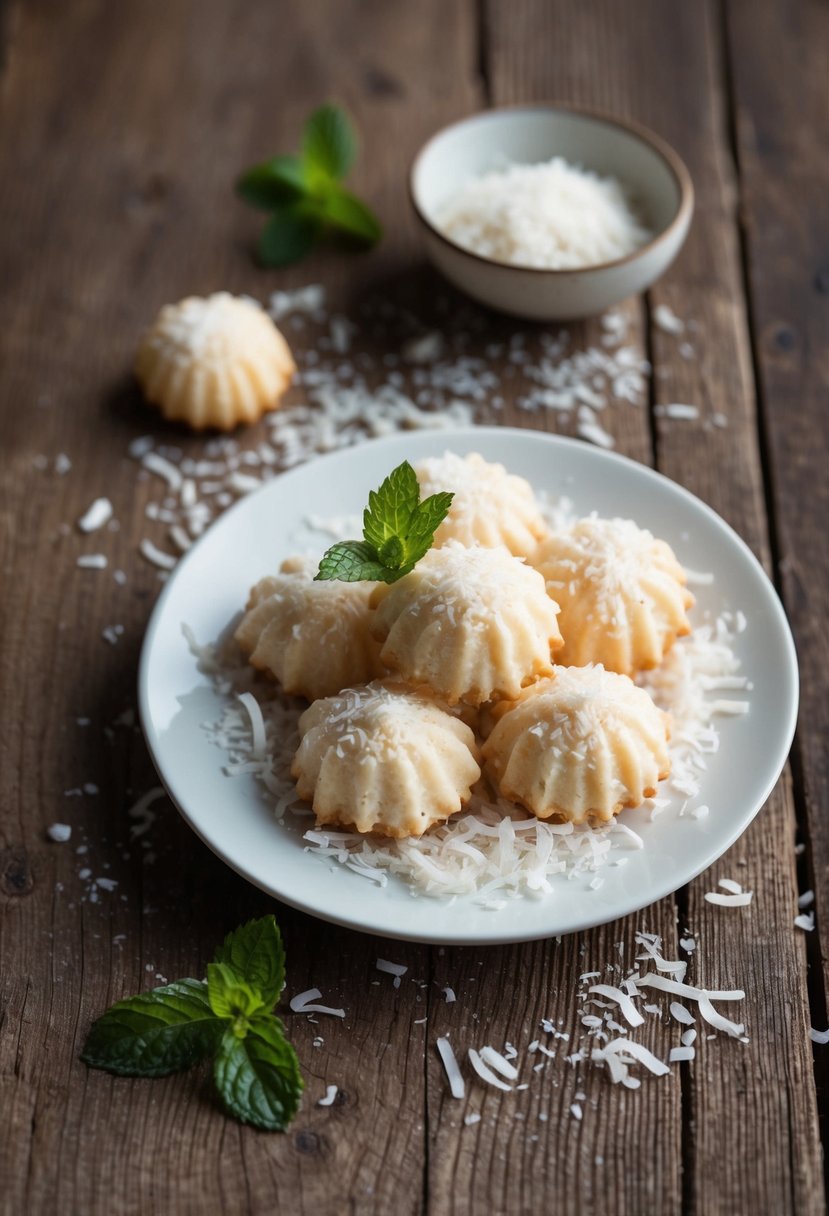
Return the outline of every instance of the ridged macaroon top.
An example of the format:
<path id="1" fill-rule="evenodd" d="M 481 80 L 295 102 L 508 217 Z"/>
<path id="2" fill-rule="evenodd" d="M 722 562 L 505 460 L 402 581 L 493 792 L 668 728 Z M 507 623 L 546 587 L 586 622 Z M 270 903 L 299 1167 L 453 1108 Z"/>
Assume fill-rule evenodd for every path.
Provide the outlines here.
<path id="1" fill-rule="evenodd" d="M 241 422 L 256 421 L 265 411 L 276 408 L 296 369 L 287 341 L 260 306 L 253 300 L 221 292 L 205 297 L 190 297 L 162 308 L 153 325 L 143 337 L 136 356 L 135 371 L 148 400 L 159 406 L 164 417 L 185 422 L 195 429 L 211 427 L 228 431 Z"/>
<path id="2" fill-rule="evenodd" d="M 575 822 L 606 821 L 623 807 L 634 807 L 656 792 L 657 784 L 671 771 L 668 752 L 669 720 L 646 693 L 627 677 L 596 666 L 555 668 L 555 675 L 528 688 L 515 703 L 494 708 L 495 724 L 481 752 L 502 796 L 520 802 L 540 818 L 554 817 Z"/>
<path id="3" fill-rule="evenodd" d="M 434 700 L 428 692 L 386 680 L 347 690 L 336 696 L 316 701 L 301 717 L 299 725 L 301 740 L 292 768 L 300 796 L 311 801 L 319 823 L 336 823 L 397 838 L 419 835 L 435 822 L 445 820 L 469 799 L 472 786 L 481 774 L 473 731 Z"/>
<path id="4" fill-rule="evenodd" d="M 245 613 L 235 633 L 235 638 L 251 665 L 272 675 L 289 694 L 304 696 L 310 700 L 331 695 L 352 684 L 361 684 L 380 674 L 379 647 L 368 632 L 372 613 L 368 604 L 376 583 L 365 582 L 313 581 L 314 568 L 302 559 L 292 558 L 283 562 L 279 575 L 263 578 L 252 588 Z"/>
<path id="5" fill-rule="evenodd" d="M 438 547 L 453 539 L 465 545 L 504 546 L 515 556 L 529 556 L 548 530 L 531 486 L 524 478 L 508 473 L 502 464 L 487 462 L 476 452 L 463 457 L 448 451 L 441 456 L 424 459 L 415 466 L 423 497 L 442 491 L 455 493 L 449 513 L 437 531 L 434 544 Z"/>
<path id="6" fill-rule="evenodd" d="M 611 670 L 629 675 L 658 665 L 677 637 L 691 632 L 686 612 L 695 601 L 685 585 L 687 576 L 668 544 L 628 519 L 602 519 L 592 515 L 543 541 L 531 560 L 544 577 L 549 591 L 561 608 L 559 623 L 566 643 L 557 660 L 563 664 L 580 666 L 594 661 Z"/>
<path id="7" fill-rule="evenodd" d="M 380 660 L 412 683 L 426 685 L 448 703 L 478 705 L 497 698 L 515 698 L 526 684 L 552 672 L 552 650 L 563 644 L 557 622 L 557 605 L 548 597 L 541 575 L 503 548 L 466 547 L 455 540 L 430 551 L 409 574 L 390 586 L 378 585 L 371 599 L 377 610 L 371 625 L 372 634 L 383 643 Z"/>

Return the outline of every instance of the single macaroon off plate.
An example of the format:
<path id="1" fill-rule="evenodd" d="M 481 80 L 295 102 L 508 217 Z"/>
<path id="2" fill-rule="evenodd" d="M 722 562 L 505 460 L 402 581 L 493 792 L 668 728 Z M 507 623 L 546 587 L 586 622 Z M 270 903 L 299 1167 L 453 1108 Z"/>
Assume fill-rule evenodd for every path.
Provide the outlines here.
<path id="1" fill-rule="evenodd" d="M 325 920 L 392 938 L 444 944 L 494 944 L 537 939 L 572 932 L 622 917 L 675 891 L 713 863 L 740 836 L 767 799 L 785 763 L 794 732 L 798 695 L 796 656 L 787 621 L 770 582 L 744 543 L 713 511 L 675 483 L 630 460 L 580 442 L 536 432 L 502 428 L 475 428 L 455 431 L 418 432 L 372 441 L 316 460 L 279 476 L 229 510 L 179 563 L 160 596 L 147 631 L 140 667 L 139 696 L 142 725 L 159 775 L 185 819 L 206 844 L 240 875 L 281 901 Z M 628 517 L 668 541 L 687 569 L 712 574 L 714 580 L 695 585 L 694 624 L 730 611 L 745 625 L 730 643 L 751 688 L 747 715 L 718 718 L 719 749 L 706 757 L 694 804 L 708 806 L 704 818 L 680 813 L 685 799 L 666 790 L 667 803 L 654 818 L 647 807 L 624 812 L 620 820 L 640 836 L 643 847 L 624 849 L 624 864 L 606 864 L 598 871 L 551 877 L 551 892 L 502 900 L 488 908 L 474 893 L 448 898 L 417 894 L 392 874 L 383 887 L 342 865 L 311 854 L 302 836 L 314 820 L 288 815 L 280 823 L 274 816 L 274 799 L 252 773 L 226 776 L 227 754 L 211 740 L 204 724 L 218 721 L 228 700 L 200 670 L 181 630 L 186 623 L 201 645 L 221 638 L 244 606 L 250 587 L 292 553 L 323 550 L 331 542 L 308 521 L 360 514 L 370 492 L 400 462 L 446 452 L 475 452 L 528 479 L 538 493 L 571 499 L 574 514 Z"/>

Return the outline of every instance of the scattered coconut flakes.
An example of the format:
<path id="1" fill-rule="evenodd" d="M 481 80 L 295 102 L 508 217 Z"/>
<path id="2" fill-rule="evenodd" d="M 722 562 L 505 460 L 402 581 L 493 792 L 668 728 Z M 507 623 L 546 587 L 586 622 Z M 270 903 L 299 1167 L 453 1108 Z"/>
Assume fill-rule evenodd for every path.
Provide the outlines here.
<path id="1" fill-rule="evenodd" d="M 257 700 L 250 692 L 239 693 L 237 699 L 245 707 L 250 719 L 252 734 L 252 740 L 251 755 L 253 760 L 260 762 L 266 758 L 266 735 L 264 721 L 261 709 Z"/>
<path id="2" fill-rule="evenodd" d="M 157 786 L 147 791 L 134 805 L 127 810 L 128 817 L 134 820 L 130 830 L 131 839 L 135 839 L 145 834 L 156 820 L 156 813 L 150 809 L 153 803 L 166 796 L 163 787 Z"/>
<path id="3" fill-rule="evenodd" d="M 821 1045 L 826 1045 L 829 1041 L 829 1028 L 823 1031 L 819 1031 L 813 1028 L 809 1028 L 809 1037 L 812 1042 Z"/>
<path id="4" fill-rule="evenodd" d="M 691 404 L 675 403 L 668 403 L 670 404 L 658 405 L 654 408 L 655 415 L 677 420 L 687 420 L 692 421 L 698 419 L 700 412 L 697 406 Z"/>
<path id="5" fill-rule="evenodd" d="M 660 304 L 653 310 L 652 317 L 654 322 L 658 328 L 664 332 L 674 335 L 678 335 L 684 332 L 685 324 L 667 305 Z"/>
<path id="6" fill-rule="evenodd" d="M 604 996 L 618 1004 L 623 1015 L 630 1025 L 635 1027 L 643 1024 L 644 1019 L 635 1006 L 630 996 L 613 985 L 600 984 L 589 987 L 589 992 Z"/>
<path id="7" fill-rule="evenodd" d="M 679 943 L 681 948 L 690 954 L 696 950 L 697 946 L 695 939 L 691 936 L 689 936 L 680 938 Z"/>
<path id="8" fill-rule="evenodd" d="M 694 1046 L 678 1046 L 670 1049 L 669 1054 L 669 1063 L 680 1062 L 689 1062 L 695 1059 L 696 1052 Z"/>
<path id="9" fill-rule="evenodd" d="M 316 1003 L 322 995 L 320 989 L 312 988 L 293 997 L 289 1002 L 289 1006 L 292 1011 L 298 1013 L 319 1013 L 341 1018 L 345 1018 L 345 1009 L 329 1007 L 323 1004 Z"/>
<path id="10" fill-rule="evenodd" d="M 335 1085 L 328 1085 L 326 1088 L 326 1092 L 325 1097 L 318 1100 L 317 1103 L 318 1106 L 327 1107 L 332 1106 L 338 1093 L 338 1087 Z"/>
<path id="11" fill-rule="evenodd" d="M 728 699 L 719 699 L 714 701 L 711 708 L 713 713 L 722 715 L 733 716 L 742 716 L 749 713 L 750 709 L 750 703 L 742 700 Z"/>
<path id="12" fill-rule="evenodd" d="M 488 1084 L 494 1087 L 507 1092 L 511 1092 L 513 1088 L 498 1076 L 486 1065 L 477 1051 L 470 1047 L 467 1052 L 469 1060 L 478 1076 Z"/>
<path id="13" fill-rule="evenodd" d="M 85 533 L 90 533 L 97 530 L 109 522 L 113 515 L 113 506 L 108 498 L 100 497 L 93 501 L 85 513 L 77 522 L 78 528 Z"/>
<path id="14" fill-rule="evenodd" d="M 157 453 L 147 449 L 141 453 L 141 462 L 144 468 L 162 478 L 168 485 L 171 490 L 178 491 L 182 489 L 183 479 L 181 471 L 174 463 Z"/>
<path id="15" fill-rule="evenodd" d="M 444 996 L 446 1004 L 453 1003 L 456 1001 L 456 996 L 454 990 L 450 987 L 445 987 L 442 989 Z"/>
<path id="16" fill-rule="evenodd" d="M 417 364 L 435 362 L 442 354 L 444 345 L 442 335 L 435 330 L 418 336 L 407 341 L 403 346 L 401 352 L 403 359 L 407 362 Z"/>
<path id="17" fill-rule="evenodd" d="M 810 907 L 814 902 L 815 896 L 813 890 L 809 889 L 801 894 L 798 898 L 798 908 L 803 909 Z"/>
<path id="18" fill-rule="evenodd" d="M 72 832 L 71 826 L 63 823 L 54 823 L 47 828 L 47 835 L 50 840 L 59 843 L 64 843 L 70 840 Z"/>
<path id="19" fill-rule="evenodd" d="M 488 1065 L 493 1068 L 503 1076 L 509 1080 L 517 1080 L 519 1075 L 518 1070 L 509 1061 L 505 1056 L 498 1052 L 492 1047 L 488 1045 L 480 1049 L 480 1058 Z"/>
<path id="20" fill-rule="evenodd" d="M 475 1112 L 471 1112 L 465 1116 L 463 1121 L 465 1126 L 471 1126 L 480 1122 L 481 1120 L 481 1115 Z"/>
<path id="21" fill-rule="evenodd" d="M 716 892 L 706 892 L 703 898 L 708 902 L 717 906 L 730 907 L 740 907 L 749 905 L 753 898 L 753 892 L 748 891 L 732 894 L 723 894 Z"/>
<path id="22" fill-rule="evenodd" d="M 628 1063 L 634 1061 L 641 1063 L 656 1076 L 667 1075 L 670 1071 L 669 1067 L 641 1044 L 634 1042 L 627 1038 L 619 1038 L 609 1042 L 599 1049 L 594 1049 L 591 1053 L 591 1059 L 596 1062 L 603 1062 L 608 1065 L 611 1079 L 614 1083 L 624 1082 L 628 1075 Z"/>
<path id="23" fill-rule="evenodd" d="M 455 1055 L 447 1037 L 440 1037 L 435 1041 L 449 1082 L 451 1096 L 456 1099 L 461 1100 L 465 1097 L 465 1084 Z"/>
<path id="24" fill-rule="evenodd" d="M 69 457 L 64 453 L 59 453 L 56 457 L 54 463 L 54 470 L 57 475 L 64 475 L 70 471 L 72 467 L 72 463 Z"/>
<path id="25" fill-rule="evenodd" d="M 697 1037 L 697 1033 L 696 1029 L 692 1027 L 681 1034 L 681 1044 L 684 1046 L 689 1046 L 693 1044 Z"/>
<path id="26" fill-rule="evenodd" d="M 393 986 L 396 988 L 400 987 L 402 976 L 406 974 L 408 970 L 408 966 L 394 963 L 384 959 L 378 958 L 375 965 L 377 970 L 384 973 L 394 976 Z"/>
<path id="27" fill-rule="evenodd" d="M 745 1032 L 745 1024 L 733 1022 L 717 1012 L 707 994 L 703 994 L 697 999 L 698 1007 L 703 1018 L 716 1029 L 721 1031 L 733 1037 L 742 1037 Z"/>
<path id="28" fill-rule="evenodd" d="M 116 645 L 124 632 L 124 626 L 121 624 L 115 624 L 106 627 L 102 630 L 101 638 L 111 645 Z"/>
<path id="29" fill-rule="evenodd" d="M 95 885 L 109 893 L 117 888 L 118 884 L 117 880 L 107 877 L 99 877 L 95 879 Z"/>
<path id="30" fill-rule="evenodd" d="M 170 570 L 175 567 L 177 560 L 175 556 L 160 549 L 148 538 L 143 538 L 140 543 L 139 550 L 142 556 L 149 562 L 159 568 L 165 570 Z"/>
<path id="31" fill-rule="evenodd" d="M 581 405 L 578 410 L 577 419 L 577 432 L 580 437 L 604 449 L 614 449 L 615 441 L 612 435 L 601 426 L 593 409 L 586 405 Z"/>
<path id="32" fill-rule="evenodd" d="M 291 313 L 306 313 L 316 318 L 324 311 L 326 299 L 326 292 L 324 286 L 320 284 L 311 284 L 289 291 L 279 290 L 272 293 L 268 301 L 267 310 L 272 319 L 276 321 Z"/>
<path id="33" fill-rule="evenodd" d="M 726 878 L 718 880 L 718 886 L 730 894 L 740 894 L 743 892 L 743 888 L 741 884 L 735 880 Z"/>
<path id="34" fill-rule="evenodd" d="M 710 1025 L 734 1037 L 741 1037 L 745 1031 L 745 1026 L 727 1019 L 716 1011 L 712 1003 L 713 1000 L 728 1001 L 742 1000 L 745 994 L 741 991 L 709 991 L 667 979 L 662 975 L 650 973 L 638 979 L 637 985 L 659 988 L 664 991 L 683 996 L 696 1001 L 700 1014 Z"/>
<path id="35" fill-rule="evenodd" d="M 815 927 L 815 916 L 814 912 L 800 914 L 794 918 L 794 922 L 795 926 L 807 932 L 813 931 Z"/>
<path id="36" fill-rule="evenodd" d="M 654 973 L 647 973 L 646 975 L 638 977 L 636 982 L 639 989 L 643 986 L 653 988 L 696 1001 L 703 997 L 712 1000 L 726 1001 L 730 1002 L 744 1000 L 745 992 L 741 990 L 708 990 L 669 979 L 662 975 Z"/>
<path id="37" fill-rule="evenodd" d="M 649 961 L 653 963 L 658 971 L 677 976 L 680 981 L 684 979 L 687 969 L 687 963 L 682 960 L 668 960 L 663 957 L 661 951 L 662 944 L 661 937 L 637 932 L 635 936 L 635 942 L 643 948 L 644 953 L 636 956 L 636 961 Z M 638 979 L 633 981 L 638 984 Z"/>
<path id="38" fill-rule="evenodd" d="M 77 557 L 76 562 L 77 567 L 88 569 L 105 569 L 108 564 L 107 556 L 103 554 L 85 554 Z"/>
<path id="39" fill-rule="evenodd" d="M 685 1025 L 690 1025 L 694 1023 L 693 1015 L 686 1008 L 676 1001 L 670 1002 L 670 1011 L 675 1020 Z"/>
<path id="40" fill-rule="evenodd" d="M 570 1113 L 577 1121 L 581 1121 L 583 1117 L 583 1113 L 582 1106 L 578 1103 L 573 1102 L 570 1106 Z"/>
<path id="41" fill-rule="evenodd" d="M 684 568 L 688 584 L 702 586 L 711 586 L 714 582 L 714 575 L 710 572 L 706 572 L 694 571 L 687 567 L 682 567 Z M 744 686 L 743 682 L 740 686 Z"/>

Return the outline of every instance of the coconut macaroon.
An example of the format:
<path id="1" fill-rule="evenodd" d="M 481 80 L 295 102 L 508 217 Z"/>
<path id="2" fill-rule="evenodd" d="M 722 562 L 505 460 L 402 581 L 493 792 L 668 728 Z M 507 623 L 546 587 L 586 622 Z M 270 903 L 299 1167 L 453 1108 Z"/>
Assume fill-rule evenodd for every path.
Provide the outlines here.
<path id="1" fill-rule="evenodd" d="M 350 685 L 365 683 L 383 672 L 379 660 L 379 646 L 370 635 L 369 626 L 372 614 L 369 603 L 375 583 L 315 582 L 311 566 L 302 559 L 292 558 L 283 562 L 278 575 L 262 579 L 251 590 L 245 613 L 235 633 L 235 639 L 252 666 L 274 677 L 288 694 L 303 696 L 310 700 L 331 695 Z"/>
<path id="2" fill-rule="evenodd" d="M 477 747 L 472 730 L 435 701 L 426 690 L 414 690 L 392 681 L 377 681 L 361 688 L 347 689 L 338 695 L 317 701 L 299 719 L 301 742 L 291 768 L 300 797 L 311 802 L 318 824 L 336 824 L 395 838 L 417 836 L 461 809 L 471 796 L 471 788 L 480 776 Z"/>
<path id="3" fill-rule="evenodd" d="M 610 672 L 599 666 L 556 668 L 555 676 L 529 687 L 516 702 L 494 708 L 496 723 L 482 749 L 485 766 L 501 795 L 523 805 L 539 818 L 594 824 L 608 821 L 623 808 L 636 806 L 656 793 L 658 782 L 669 776 L 669 717 L 626 676 Z"/>
<path id="4" fill-rule="evenodd" d="M 516 698 L 525 686 L 553 671 L 551 652 L 563 645 L 557 622 L 557 605 L 548 597 L 542 576 L 503 548 L 468 547 L 451 540 L 441 548 L 430 550 L 411 572 L 390 586 L 378 584 L 371 598 L 376 611 L 370 627 L 373 636 L 382 642 L 380 661 L 413 684 L 424 684 L 451 706 L 460 702 L 475 706 L 501 698 Z"/>
<path id="5" fill-rule="evenodd" d="M 450 491 L 455 494 L 448 515 L 436 532 L 434 545 L 438 547 L 453 539 L 467 546 L 478 545 L 489 547 L 503 545 L 515 556 L 529 556 L 549 530 L 543 518 L 532 488 L 525 479 L 507 472 L 502 464 L 486 462 L 477 452 L 463 457 L 447 451 L 440 457 L 424 459 L 414 467 L 424 497 L 443 491 Z"/>
<path id="6" fill-rule="evenodd" d="M 197 431 L 208 427 L 228 431 L 240 424 L 258 421 L 262 414 L 277 407 L 297 368 L 286 340 L 257 302 L 221 291 L 205 298 L 193 296 L 162 308 L 156 320 L 142 339 L 135 359 L 135 373 L 148 400 L 169 420 L 181 421 Z"/>
<path id="7" fill-rule="evenodd" d="M 560 606 L 559 622 L 566 644 L 556 660 L 562 664 L 579 666 L 599 662 L 607 669 L 632 676 L 639 671 L 657 666 L 678 637 L 690 633 L 687 611 L 695 601 L 686 587 L 686 574 L 668 544 L 627 519 L 602 519 L 592 516 L 543 541 L 531 561 L 544 577 L 549 593 Z"/>

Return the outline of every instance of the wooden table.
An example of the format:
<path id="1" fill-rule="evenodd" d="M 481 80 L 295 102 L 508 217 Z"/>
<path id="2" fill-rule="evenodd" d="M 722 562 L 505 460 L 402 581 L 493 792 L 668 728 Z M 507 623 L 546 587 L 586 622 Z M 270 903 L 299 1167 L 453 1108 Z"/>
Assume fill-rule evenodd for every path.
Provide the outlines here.
<path id="1" fill-rule="evenodd" d="M 819 1213 L 825 1208 L 818 1106 L 826 1100 L 828 1047 L 811 1047 L 807 1027 L 827 1024 L 829 866 L 827 704 L 829 338 L 827 8 L 813 0 L 638 1 L 568 0 L 265 3 L 9 0 L 2 11 L 2 513 L 2 644 L 0 760 L 0 1195 L 8 1213 L 631 1213 Z M 205 443 L 163 426 L 143 406 L 127 375 L 139 332 L 163 302 L 222 288 L 264 298 L 275 289 L 324 282 L 330 308 L 347 314 L 368 298 L 409 306 L 424 327 L 442 323 L 434 301 L 452 296 L 423 267 L 406 198 L 406 166 L 422 141 L 441 124 L 484 106 L 543 98 L 571 99 L 645 122 L 672 142 L 691 168 L 698 200 L 693 230 L 681 258 L 648 297 L 625 304 L 630 342 L 654 364 L 646 405 L 610 402 L 602 417 L 619 450 L 658 468 L 712 504 L 746 539 L 779 584 L 802 658 L 802 724 L 789 769 L 750 830 L 707 875 L 629 920 L 571 938 L 500 949 L 440 949 L 383 943 L 277 907 L 288 947 L 290 992 L 314 986 L 349 1010 L 344 1024 L 288 1016 L 309 1089 L 288 1135 L 263 1135 L 223 1118 L 202 1073 L 135 1082 L 89 1071 L 77 1059 L 89 1023 L 112 1001 L 169 977 L 199 974 L 226 930 L 275 905 L 220 864 L 166 804 L 143 849 L 129 843 L 128 809 L 156 780 L 139 732 L 130 725 L 141 636 L 160 583 L 136 547 L 152 531 L 144 509 L 158 489 L 126 454 L 129 441 L 147 432 L 196 455 Z M 451 1100 L 434 1044 L 439 1033 L 526 1043 L 543 1015 L 573 1026 L 575 981 L 643 927 L 662 936 L 669 958 L 688 927 L 700 943 L 688 977 L 710 986 L 743 985 L 750 1044 L 701 1036 L 696 1059 L 632 1093 L 560 1060 L 522 1096 L 479 1089 L 468 1107 Z M 388 235 L 371 257 L 323 251 L 290 272 L 258 270 L 248 252 L 259 222 L 230 192 L 241 167 L 294 143 L 308 111 L 333 96 L 354 113 L 364 146 L 353 184 L 381 213 Z M 525 384 L 519 372 L 507 383 L 503 422 L 572 431 L 572 419 L 514 407 Z M 85 544 L 73 524 L 96 495 L 111 497 L 120 526 Z M 720 877 L 737 874 L 755 892 L 751 907 L 727 912 L 702 900 Z M 527 328 L 479 313 L 469 353 Z M 660 304 L 693 324 L 690 357 L 653 320 Z M 400 988 L 376 981 L 375 958 L 390 955 L 410 968 Z M 795 930 L 798 891 L 815 889 L 816 932 Z M 696 403 L 699 420 L 673 421 L 655 408 L 671 401 Z M 92 547 L 109 557 L 109 571 L 78 570 L 75 558 Z M 392 339 L 380 321 L 359 339 L 379 357 Z M 600 344 L 599 322 L 571 327 L 575 348 Z M 86 868 L 119 884 L 92 902 Z M 52 844 L 45 829 L 57 820 L 73 824 L 72 842 Z M 315 1105 L 331 1081 L 341 1090 L 332 1108 Z M 112 646 L 100 634 L 115 621 L 125 628 Z M 585 1094 L 580 1122 L 569 1113 L 577 1090 Z M 69 455 L 71 470 L 54 473 L 58 453 Z M 261 428 L 238 436 L 243 447 L 262 437 Z M 287 331 L 299 347 L 312 331 Z M 64 795 L 91 782 L 99 792 Z"/>

